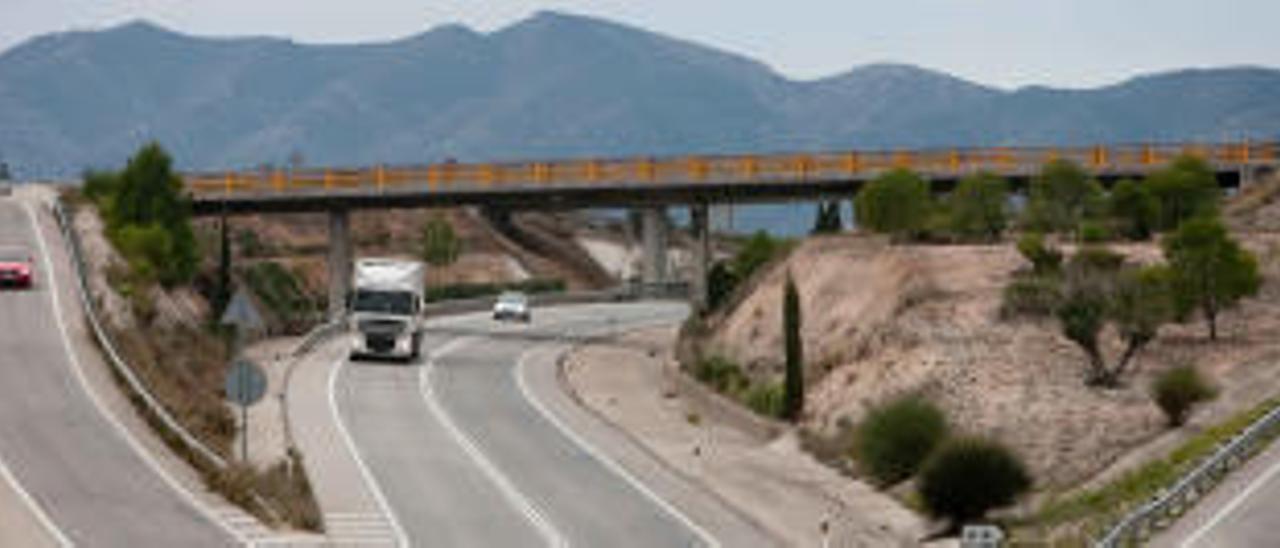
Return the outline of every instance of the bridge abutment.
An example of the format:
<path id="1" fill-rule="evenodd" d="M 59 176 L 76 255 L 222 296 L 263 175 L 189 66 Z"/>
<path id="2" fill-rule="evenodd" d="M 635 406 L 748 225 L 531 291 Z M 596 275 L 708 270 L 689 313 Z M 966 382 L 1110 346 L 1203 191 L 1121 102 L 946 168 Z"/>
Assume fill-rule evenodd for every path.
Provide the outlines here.
<path id="1" fill-rule="evenodd" d="M 328 211 L 329 222 L 328 279 L 328 315 L 331 320 L 339 320 L 345 316 L 347 299 L 350 288 L 353 262 L 350 228 L 350 210 L 345 208 L 335 208 Z"/>

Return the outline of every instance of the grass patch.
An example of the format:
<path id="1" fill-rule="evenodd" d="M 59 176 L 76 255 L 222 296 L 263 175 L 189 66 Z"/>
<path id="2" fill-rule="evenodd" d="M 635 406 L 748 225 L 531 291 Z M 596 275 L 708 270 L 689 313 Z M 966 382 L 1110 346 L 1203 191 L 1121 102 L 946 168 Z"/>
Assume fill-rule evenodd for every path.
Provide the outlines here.
<path id="1" fill-rule="evenodd" d="M 1101 487 L 1047 503 L 1038 513 L 1027 519 L 1016 521 L 1015 525 L 1028 528 L 1049 527 L 1082 520 L 1086 521 L 1084 529 L 1092 533 L 1099 532 L 1131 509 L 1155 496 L 1160 490 L 1173 484 L 1205 458 L 1209 457 L 1219 446 L 1280 405 L 1280 398 L 1272 398 L 1250 409 L 1240 412 L 1223 422 L 1209 428 L 1187 440 L 1167 456 L 1150 462 Z M 1271 433 L 1267 439 L 1273 438 L 1277 433 Z"/>
<path id="2" fill-rule="evenodd" d="M 271 261 L 263 261 L 250 264 L 240 270 L 240 275 L 246 284 L 284 331 L 290 333 L 300 333 L 313 324 L 321 311 L 321 302 L 306 291 L 296 275 L 277 262 Z"/>

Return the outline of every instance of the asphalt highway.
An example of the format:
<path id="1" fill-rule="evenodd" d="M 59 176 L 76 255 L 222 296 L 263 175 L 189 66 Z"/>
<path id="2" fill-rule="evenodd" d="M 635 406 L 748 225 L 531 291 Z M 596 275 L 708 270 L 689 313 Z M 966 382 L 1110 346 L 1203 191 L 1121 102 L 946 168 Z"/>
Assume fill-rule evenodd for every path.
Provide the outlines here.
<path id="1" fill-rule="evenodd" d="M 233 536 L 205 517 L 196 507 L 152 468 L 119 427 L 102 411 L 86 388 L 78 369 L 80 365 L 56 312 L 44 250 L 34 232 L 31 218 L 19 203 L 0 198 L 0 244 L 21 244 L 36 254 L 36 289 L 28 291 L 0 290 L 0 457 L 21 490 L 29 494 L 34 513 L 47 515 L 49 534 L 62 544 L 118 547 L 183 546 L 224 546 L 237 544 Z M 61 245 L 51 240 L 46 246 Z"/>
<path id="2" fill-rule="evenodd" d="M 565 337 L 589 336 L 649 324 L 678 322 L 688 309 L 677 303 L 646 303 L 626 305 L 594 305 L 535 310 L 534 325 L 497 324 L 481 313 L 438 320 L 424 341 L 424 363 L 411 365 L 361 362 L 342 364 L 335 385 L 335 402 L 358 451 L 411 545 L 488 546 L 642 546 L 646 547 L 715 545 L 719 542 L 652 492 L 605 462 L 606 457 L 575 439 L 533 402 L 521 376 L 522 366 L 533 350 L 566 343 Z"/>

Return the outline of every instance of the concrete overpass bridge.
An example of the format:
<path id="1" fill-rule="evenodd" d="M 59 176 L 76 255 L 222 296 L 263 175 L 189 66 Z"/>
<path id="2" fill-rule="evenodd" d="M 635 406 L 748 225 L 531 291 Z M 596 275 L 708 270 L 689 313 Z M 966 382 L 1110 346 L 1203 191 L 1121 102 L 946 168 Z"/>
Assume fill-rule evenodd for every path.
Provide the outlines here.
<path id="1" fill-rule="evenodd" d="M 1079 147 L 1013 147 L 665 157 L 598 158 L 492 163 L 439 163 L 429 165 L 185 173 L 184 178 L 196 215 L 320 212 L 329 214 L 331 239 L 329 263 L 331 312 L 339 314 L 348 288 L 351 259 L 349 212 L 355 209 L 439 207 L 476 205 L 504 209 L 634 208 L 643 211 L 642 236 L 644 251 L 643 282 L 656 284 L 665 281 L 666 207 L 688 207 L 697 242 L 691 291 L 695 305 L 701 304 L 708 254 L 708 205 L 723 203 L 756 203 L 852 196 L 866 182 L 891 169 L 905 168 L 920 174 L 942 191 L 967 175 L 986 171 L 1024 184 L 1051 160 L 1068 159 L 1100 179 L 1140 178 L 1166 166 L 1180 155 L 1191 155 L 1207 160 L 1224 186 L 1244 186 L 1280 166 L 1280 142 L 1237 142 L 1106 145 Z"/>

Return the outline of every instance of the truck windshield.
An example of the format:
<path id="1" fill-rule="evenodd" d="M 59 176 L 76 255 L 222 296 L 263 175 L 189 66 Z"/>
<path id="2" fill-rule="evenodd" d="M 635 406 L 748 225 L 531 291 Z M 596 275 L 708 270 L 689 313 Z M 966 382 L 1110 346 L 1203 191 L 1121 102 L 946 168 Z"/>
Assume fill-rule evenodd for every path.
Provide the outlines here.
<path id="1" fill-rule="evenodd" d="M 397 315 L 412 315 L 414 311 L 414 297 L 412 293 L 403 291 L 379 291 L 357 290 L 352 298 L 352 310 L 356 312 L 392 314 Z"/>

